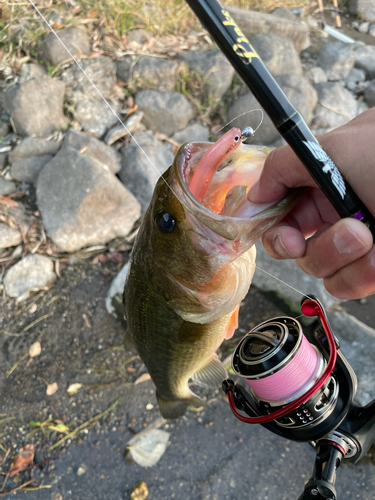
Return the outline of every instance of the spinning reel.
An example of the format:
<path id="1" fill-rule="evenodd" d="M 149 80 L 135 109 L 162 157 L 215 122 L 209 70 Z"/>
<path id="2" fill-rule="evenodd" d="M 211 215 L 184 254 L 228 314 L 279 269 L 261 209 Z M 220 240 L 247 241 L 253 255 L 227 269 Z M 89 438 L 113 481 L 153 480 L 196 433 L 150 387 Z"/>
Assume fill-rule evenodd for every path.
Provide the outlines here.
<path id="1" fill-rule="evenodd" d="M 343 459 L 355 463 L 367 453 L 375 439 L 375 400 L 363 408 L 353 401 L 357 387 L 357 378 L 352 368 L 339 350 L 338 340 L 332 334 L 322 304 L 313 296 L 303 298 L 301 305 L 302 313 L 307 316 L 318 316 L 321 325 L 311 334 L 304 334 L 300 323 L 293 318 L 281 316 L 264 322 L 253 329 L 241 340 L 233 355 L 232 366 L 236 375 L 242 378 L 242 382 L 236 383 L 229 379 L 223 381 L 223 389 L 226 393 L 234 416 L 247 423 L 259 423 L 274 433 L 291 440 L 313 444 L 317 454 L 313 474 L 299 500 L 337 500 L 335 487 L 336 471 Z"/>

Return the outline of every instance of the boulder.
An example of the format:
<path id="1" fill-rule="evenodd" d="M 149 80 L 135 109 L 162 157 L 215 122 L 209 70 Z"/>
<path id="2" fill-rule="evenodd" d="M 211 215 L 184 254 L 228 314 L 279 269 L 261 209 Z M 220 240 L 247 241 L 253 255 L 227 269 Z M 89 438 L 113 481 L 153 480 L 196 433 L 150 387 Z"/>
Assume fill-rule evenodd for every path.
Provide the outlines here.
<path id="1" fill-rule="evenodd" d="M 111 110 L 103 100 L 97 100 L 89 99 L 79 92 L 74 92 L 73 99 L 75 102 L 74 117 L 80 124 L 83 130 L 88 132 L 101 139 L 112 127 L 118 123 L 118 119 L 117 117 L 120 111 L 120 108 L 116 102 L 108 101 L 112 109 Z"/>
<path id="2" fill-rule="evenodd" d="M 20 158 L 15 160 L 12 164 L 10 171 L 11 177 L 19 182 L 23 182 L 31 184 L 35 184 L 40 173 L 44 166 L 53 158 L 52 155 L 46 155 L 42 156 L 27 158 Z"/>
<path id="3" fill-rule="evenodd" d="M 227 58 L 223 55 L 221 51 L 215 50 L 208 51 L 192 51 L 181 55 L 180 60 L 187 65 L 191 76 L 194 78 L 194 73 L 197 73 L 202 78 L 204 83 L 203 96 L 204 99 L 220 99 L 230 87 L 235 73 L 233 66 L 229 62 Z"/>
<path id="4" fill-rule="evenodd" d="M 80 62 L 81 66 L 101 93 L 106 99 L 110 99 L 112 96 L 114 87 L 116 83 L 116 65 L 108 56 L 100 56 L 90 59 L 86 59 Z M 62 78 L 65 83 L 68 90 L 73 90 L 74 92 L 78 92 L 84 95 L 86 99 L 92 99 L 98 101 L 102 99 L 93 85 L 89 82 L 84 74 L 76 64 L 74 64 L 62 73 Z"/>
<path id="5" fill-rule="evenodd" d="M 46 65 L 56 66 L 64 61 L 71 59 L 69 54 L 53 33 L 51 33 L 41 43 L 38 53 L 38 61 Z M 85 31 L 77 27 L 73 27 L 57 33 L 71 53 L 75 56 L 84 55 L 88 55 L 91 49 L 88 37 Z"/>
<path id="6" fill-rule="evenodd" d="M 5 179 L 6 178 L 0 177 L 0 196 L 6 196 L 11 193 L 16 191 L 16 187 L 15 183 Z"/>
<path id="7" fill-rule="evenodd" d="M 66 135 L 61 148 L 62 151 L 69 149 L 73 150 L 82 155 L 90 157 L 102 163 L 103 167 L 114 174 L 118 173 L 121 167 L 121 156 L 112 148 L 96 138 L 83 132 L 81 132 L 70 129 Z"/>
<path id="8" fill-rule="evenodd" d="M 133 142 L 121 150 L 122 158 L 122 165 L 119 176 L 124 185 L 129 189 L 137 199 L 141 205 L 143 214 L 145 212 L 151 200 L 156 182 L 163 173 L 173 162 L 174 156 L 170 150 L 149 131 L 135 132 L 134 137 L 138 143 L 142 148 L 142 150 Z"/>
<path id="9" fill-rule="evenodd" d="M 375 80 L 373 80 L 368 86 L 365 91 L 364 94 L 364 100 L 366 104 L 370 107 L 375 107 Z"/>
<path id="10" fill-rule="evenodd" d="M 44 139 L 40 138 L 31 137 L 27 137 L 9 153 L 9 160 L 10 164 L 14 163 L 17 160 L 26 158 L 37 157 L 42 157 L 48 155 L 55 155 L 61 146 L 61 142 L 58 142 L 50 140 L 48 141 Z"/>
<path id="11" fill-rule="evenodd" d="M 37 203 L 47 232 L 53 241 L 62 251 L 71 252 L 78 250 L 86 246 L 104 244 L 117 237 L 124 237 L 129 233 L 140 214 L 140 205 L 134 197 L 108 169 L 104 169 L 102 163 L 90 156 L 83 155 L 70 148 L 66 148 L 58 153 L 45 167 L 39 176 L 37 184 Z"/>
<path id="12" fill-rule="evenodd" d="M 270 33 L 280 35 L 288 38 L 293 42 L 295 49 L 299 52 L 307 48 L 310 44 L 309 32 L 307 24 L 299 20 L 293 20 L 279 17 L 279 16 L 233 7 L 228 7 L 227 9 L 239 27 L 248 39 L 254 35 L 260 33 Z"/>
<path id="13" fill-rule="evenodd" d="M 351 44 L 340 42 L 328 42 L 323 47 L 316 62 L 317 66 L 321 67 L 325 72 L 329 81 L 337 81 L 345 79 L 347 77 L 354 66 L 355 62 L 354 52 Z"/>
<path id="14" fill-rule="evenodd" d="M 176 92 L 161 92 L 153 90 L 144 90 L 137 93 L 135 101 L 139 110 L 144 112 L 146 118 L 148 118 L 157 131 L 165 134 L 170 135 L 179 130 L 183 129 L 194 116 L 195 112 L 191 103 L 185 96 Z"/>
<path id="15" fill-rule="evenodd" d="M 301 75 L 302 73 L 302 66 L 297 52 L 293 44 L 290 39 L 274 33 L 262 33 L 252 37 L 249 41 L 259 55 L 269 71 L 274 75 L 289 73 Z"/>
<path id="16" fill-rule="evenodd" d="M 22 237 L 21 233 L 18 229 L 11 227 L 6 224 L 0 222 L 0 249 L 8 248 L 19 245 L 22 241 Z M 0 186 L 1 188 L 1 183 Z"/>
<path id="17" fill-rule="evenodd" d="M 367 79 L 375 79 L 375 45 L 369 45 L 367 46 L 358 46 L 354 51 L 355 63 L 355 67 L 364 70 L 366 74 Z"/>
<path id="18" fill-rule="evenodd" d="M 208 141 L 209 137 L 209 130 L 207 126 L 203 125 L 199 122 L 191 122 L 187 127 L 182 130 L 175 133 L 171 138 L 178 143 L 181 144 L 192 141 Z"/>
<path id="19" fill-rule="evenodd" d="M 152 89 L 162 91 L 173 91 L 177 83 L 177 73 L 178 63 L 164 58 L 151 56 L 141 56 L 135 65 L 129 83 L 137 89 Z"/>
<path id="20" fill-rule="evenodd" d="M 317 96 L 317 92 L 311 84 L 308 79 L 300 75 L 292 74 L 283 74 L 275 77 L 275 79 L 280 86 L 281 86 L 283 90 L 287 87 L 293 88 L 301 94 L 312 111 L 316 106 L 318 98 Z M 297 106 L 297 103 L 291 103 L 296 106 Z"/>
<path id="21" fill-rule="evenodd" d="M 327 82 L 316 85 L 316 89 L 318 93 L 318 103 L 314 114 L 315 116 L 311 125 L 315 128 L 336 128 L 346 123 L 356 116 L 357 112 L 358 103 L 351 93 L 347 90 L 338 82 Z"/>
<path id="22" fill-rule="evenodd" d="M 67 121 L 63 113 L 63 104 L 65 88 L 65 84 L 60 81 L 48 78 L 34 78 L 24 83 L 15 85 L 5 93 L 5 108 L 11 116 L 18 134 L 25 137 L 30 136 L 45 137 L 50 135 L 57 130 L 65 129 L 67 125 Z"/>
<path id="23" fill-rule="evenodd" d="M 32 255 L 31 254 L 24 257 L 16 264 L 9 269 L 4 278 L 4 285 L 6 294 L 10 297 L 15 297 L 19 300 L 27 299 L 31 292 L 46 288 L 53 284 L 57 278 L 56 273 L 55 275 L 53 261 L 44 256 L 36 254 Z"/>
<path id="24" fill-rule="evenodd" d="M 372 22 L 375 22 L 375 4 L 374 0 L 348 0 L 348 8 L 350 13 L 355 15 L 362 19 Z"/>
<path id="25" fill-rule="evenodd" d="M 317 66 L 312 68 L 308 71 L 306 72 L 304 76 L 309 80 L 311 84 L 316 84 L 320 83 L 327 82 L 327 76 L 322 68 Z"/>

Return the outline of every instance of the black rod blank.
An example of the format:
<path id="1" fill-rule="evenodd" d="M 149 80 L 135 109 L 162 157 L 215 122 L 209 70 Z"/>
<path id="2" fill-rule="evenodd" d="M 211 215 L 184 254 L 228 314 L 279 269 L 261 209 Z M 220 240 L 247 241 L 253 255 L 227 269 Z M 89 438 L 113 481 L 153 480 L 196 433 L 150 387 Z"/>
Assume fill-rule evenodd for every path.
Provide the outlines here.
<path id="1" fill-rule="evenodd" d="M 320 188 L 325 194 L 341 217 L 353 217 L 365 223 L 370 229 L 375 239 L 375 219 L 355 193 L 351 187 L 343 178 L 333 162 L 324 151 L 298 111 L 293 106 L 274 79 L 228 11 L 216 0 L 186 0 L 189 5 L 213 38 L 219 47 L 262 106 L 281 135 L 291 147 Z"/>

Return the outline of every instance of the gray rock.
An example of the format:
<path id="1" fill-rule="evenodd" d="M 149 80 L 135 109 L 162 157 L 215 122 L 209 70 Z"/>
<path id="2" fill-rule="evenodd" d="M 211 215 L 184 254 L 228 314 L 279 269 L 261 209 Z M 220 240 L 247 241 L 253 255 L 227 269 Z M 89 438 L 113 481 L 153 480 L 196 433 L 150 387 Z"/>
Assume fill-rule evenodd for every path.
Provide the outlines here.
<path id="1" fill-rule="evenodd" d="M 176 61 L 173 61 L 159 57 L 147 56 L 141 56 L 138 61 L 134 66 L 131 79 L 131 83 L 137 90 L 142 89 L 152 89 L 162 91 L 174 91 L 177 81 L 177 71 L 178 65 Z"/>
<path id="2" fill-rule="evenodd" d="M 41 65 L 33 63 L 24 63 L 21 68 L 21 74 L 20 78 L 19 83 L 23 83 L 31 79 L 36 78 L 41 78 L 47 75 L 45 70 Z"/>
<path id="3" fill-rule="evenodd" d="M 365 81 L 366 77 L 366 74 L 364 70 L 356 68 L 353 68 L 348 75 L 345 80 L 345 85 L 349 90 L 353 92 L 361 88 L 361 83 Z"/>
<path id="4" fill-rule="evenodd" d="M 291 40 L 280 35 L 272 33 L 262 33 L 251 37 L 250 42 L 263 61 L 270 72 L 274 75 L 289 73 L 301 75 L 302 73 L 302 68 L 300 60 Z"/>
<path id="5" fill-rule="evenodd" d="M 38 54 L 38 61 L 46 65 L 50 65 L 55 66 L 65 61 L 70 59 L 70 57 L 66 50 L 52 32 L 41 43 Z M 84 55 L 88 55 L 91 50 L 89 39 L 85 31 L 77 27 L 73 27 L 59 32 L 59 36 L 66 46 L 74 56 Z"/>
<path id="6" fill-rule="evenodd" d="M 373 368 L 375 356 L 375 330 L 366 325 L 356 318 L 344 311 L 334 312 L 328 312 L 329 321 L 333 332 L 338 337 L 341 347 L 340 349 L 354 370 L 358 378 L 358 390 L 355 398 L 360 404 L 365 405 L 375 398 L 375 388 L 374 383 Z"/>
<path id="7" fill-rule="evenodd" d="M 373 80 L 368 86 L 365 91 L 364 94 L 364 100 L 366 104 L 370 107 L 374 107 L 375 105 L 375 80 Z"/>
<path id="8" fill-rule="evenodd" d="M 18 134 L 22 136 L 30 136 L 45 137 L 60 129 L 64 129 L 67 125 L 67 121 L 63 113 L 63 103 L 65 88 L 65 84 L 60 81 L 47 78 L 34 78 L 24 83 L 15 85 L 5 93 L 5 107 L 11 116 Z"/>
<path id="9" fill-rule="evenodd" d="M 5 196 L 11 193 L 16 191 L 16 185 L 12 182 L 3 178 L 4 177 L 0 177 L 0 196 Z"/>
<path id="10" fill-rule="evenodd" d="M 144 114 L 143 112 L 135 112 L 124 122 L 125 128 L 122 124 L 109 130 L 104 139 L 104 142 L 110 145 L 114 143 L 118 140 L 126 136 L 130 133 L 132 134 L 140 127 Z"/>
<path id="11" fill-rule="evenodd" d="M 151 200 L 155 184 L 164 171 L 172 164 L 174 157 L 171 151 L 149 131 L 145 132 L 136 132 L 134 136 L 138 143 L 142 148 L 149 158 L 133 143 L 121 150 L 122 156 L 123 157 L 121 170 L 119 176 L 126 188 L 133 193 L 141 205 L 143 214 L 145 212 Z"/>
<path id="12" fill-rule="evenodd" d="M 344 88 L 337 82 L 327 82 L 316 85 L 316 88 L 318 92 L 318 104 L 315 110 L 314 117 L 312 124 L 313 128 L 335 128 L 346 123 L 356 116 L 358 103 L 350 92 Z"/>
<path id="13" fill-rule="evenodd" d="M 109 170 L 104 169 L 102 163 L 91 157 L 81 155 L 75 151 L 68 148 L 59 153 L 48 163 L 39 176 L 37 184 L 37 203 L 43 219 L 44 225 L 53 242 L 63 251 L 72 252 L 89 245 L 104 244 L 116 237 L 125 237 L 129 232 L 140 215 L 140 205 L 134 197 Z"/>
<path id="14" fill-rule="evenodd" d="M 375 46 L 371 45 L 367 46 L 360 46 L 356 48 L 354 52 L 355 60 L 355 67 L 364 70 L 366 74 L 367 79 L 375 79 Z"/>
<path id="15" fill-rule="evenodd" d="M 61 142 L 52 141 L 48 141 L 41 138 L 27 137 L 11 152 L 9 154 L 9 161 L 11 164 L 19 159 L 35 157 L 41 157 L 47 155 L 55 155 L 61 146 Z"/>
<path id="16" fill-rule="evenodd" d="M 108 56 L 100 56 L 94 58 L 81 61 L 81 66 L 92 81 L 106 99 L 110 99 L 112 96 L 114 87 L 116 83 L 116 65 Z M 101 100 L 101 98 L 97 91 L 88 81 L 86 77 L 77 65 L 75 63 L 62 73 L 62 80 L 66 83 L 67 89 L 84 94 L 86 99 L 92 99 L 97 101 Z"/>
<path id="17" fill-rule="evenodd" d="M 348 0 L 348 8 L 350 13 L 355 15 L 363 19 L 371 22 L 375 22 L 375 4 L 373 0 Z"/>
<path id="18" fill-rule="evenodd" d="M 11 297 L 17 297 L 19 301 L 27 298 L 31 292 L 46 288 L 53 284 L 57 278 L 54 272 L 54 266 L 52 261 L 48 258 L 44 256 L 36 254 L 32 255 L 30 254 L 23 258 L 8 271 L 4 279 L 4 283 L 6 294 Z"/>
<path id="19" fill-rule="evenodd" d="M 139 110 L 144 112 L 145 116 L 149 119 L 157 131 L 169 135 L 179 130 L 183 129 L 194 116 L 195 112 L 191 104 L 187 98 L 181 94 L 174 92 L 162 92 L 151 90 L 144 90 L 137 93 L 135 101 Z"/>
<path id="20" fill-rule="evenodd" d="M 74 117 L 81 125 L 83 129 L 99 138 L 103 137 L 108 131 L 111 128 L 119 122 L 116 116 L 103 100 L 100 101 L 88 99 L 80 93 L 78 92 L 73 94 L 73 97 L 76 101 L 76 105 L 74 111 Z M 109 101 L 112 108 L 118 115 L 119 112 L 119 107 L 116 103 Z"/>
<path id="21" fill-rule="evenodd" d="M 134 42 L 140 45 L 142 45 L 148 42 L 149 40 L 153 38 L 153 37 L 152 33 L 143 28 L 136 28 L 131 30 L 131 31 L 127 33 L 127 37 L 128 43 L 132 43 Z"/>
<path id="22" fill-rule="evenodd" d="M 117 78 L 122 81 L 126 83 L 128 83 L 129 79 L 131 78 L 132 68 L 134 66 L 134 62 L 132 58 L 129 56 L 125 56 L 125 57 L 117 62 L 117 68 L 116 70 Z"/>
<path id="23" fill-rule="evenodd" d="M 283 74 L 275 77 L 276 81 L 282 88 L 289 87 L 294 89 L 300 93 L 303 97 L 309 106 L 311 110 L 314 110 L 316 106 L 318 98 L 317 96 L 317 92 L 313 86 L 309 83 L 308 79 L 302 76 L 293 74 Z M 297 105 L 297 103 L 292 103 L 293 105 Z"/>
<path id="24" fill-rule="evenodd" d="M 67 149 L 71 149 L 82 155 L 93 158 L 102 163 L 103 167 L 114 174 L 118 173 L 121 167 L 121 157 L 114 149 L 100 141 L 94 137 L 83 132 L 75 131 L 70 129 L 66 135 L 60 150 L 65 152 Z"/>
<path id="25" fill-rule="evenodd" d="M 21 232 L 17 229 L 9 226 L 0 222 L 0 249 L 8 248 L 19 245 L 22 241 L 22 237 Z M 0 184 L 0 190 L 1 188 L 1 183 Z M 1 181 L 1 177 L 0 180 Z"/>
<path id="26" fill-rule="evenodd" d="M 173 140 L 180 144 L 183 144 L 187 142 L 194 141 L 208 141 L 209 137 L 209 130 L 207 126 L 203 125 L 199 122 L 192 122 L 184 129 L 180 131 L 175 133 L 172 137 Z"/>
<path id="27" fill-rule="evenodd" d="M 6 153 L 0 153 L 0 171 L 1 171 L 7 166 L 8 162 L 8 154 Z"/>
<path id="28" fill-rule="evenodd" d="M 375 24 L 371 24 L 373 25 L 370 25 L 368 33 L 372 36 L 375 37 Z"/>
<path id="29" fill-rule="evenodd" d="M 369 29 L 370 24 L 368 23 L 370 22 L 361 22 L 358 27 L 358 31 L 362 33 L 367 33 Z"/>
<path id="30" fill-rule="evenodd" d="M 234 120 L 231 124 L 231 126 L 240 128 L 242 130 L 248 126 L 250 120 L 249 115 L 239 116 L 246 110 L 258 109 L 262 107 L 251 92 L 249 92 L 232 103 L 228 112 L 228 121 Z M 279 138 L 279 134 L 272 122 L 266 113 L 264 113 L 264 118 L 262 124 L 256 133 L 255 137 L 256 143 L 260 144 L 269 145 L 275 142 Z"/>
<path id="31" fill-rule="evenodd" d="M 10 129 L 10 125 L 8 121 L 2 120 L 0 118 L 0 138 L 3 138 L 9 133 Z"/>
<path id="32" fill-rule="evenodd" d="M 35 184 L 41 171 L 46 164 L 53 158 L 52 155 L 45 155 L 43 156 L 27 158 L 20 158 L 15 160 L 12 164 L 10 171 L 11 177 L 17 181 L 26 183 Z"/>
<path id="33" fill-rule="evenodd" d="M 270 13 L 273 15 L 283 19 L 292 20 L 290 21 L 298 22 L 299 20 L 295 14 L 288 9 L 284 7 L 277 7 Z"/>
<path id="34" fill-rule="evenodd" d="M 204 84 L 204 98 L 207 99 L 211 98 L 216 99 L 220 99 L 230 87 L 235 73 L 234 69 L 222 52 L 217 50 L 210 51 L 192 51 L 181 55 L 180 60 L 188 66 L 189 72 L 193 74 L 197 73 L 202 77 Z"/>
<path id="35" fill-rule="evenodd" d="M 256 261 L 257 268 L 252 283 L 259 289 L 265 292 L 273 295 L 280 301 L 286 304 L 293 312 L 300 313 L 300 304 L 303 294 L 315 294 L 327 309 L 331 307 L 339 301 L 328 293 L 324 287 L 322 279 L 318 279 L 304 273 L 296 264 L 293 260 L 276 260 L 270 257 L 263 248 L 259 241 L 256 245 L 257 252 Z M 281 283 L 262 271 L 262 269 L 281 280 Z M 288 285 L 294 287 L 294 289 L 287 286 Z"/>
<path id="36" fill-rule="evenodd" d="M 363 101 L 358 101 L 357 114 L 357 116 L 363 112 L 369 109 L 369 106 Z"/>
<path id="37" fill-rule="evenodd" d="M 327 76 L 324 71 L 321 67 L 314 67 L 305 73 L 305 77 L 309 78 L 310 83 L 315 84 L 327 82 Z"/>
<path id="38" fill-rule="evenodd" d="M 354 52 L 351 44 L 340 42 L 328 42 L 323 47 L 316 62 L 317 66 L 321 67 L 325 72 L 329 81 L 338 81 L 346 78 L 354 66 L 355 62 Z"/>
<path id="39" fill-rule="evenodd" d="M 298 52 L 307 48 L 310 44 L 309 32 L 308 27 L 305 23 L 299 20 L 293 21 L 289 19 L 281 18 L 277 16 L 250 10 L 246 10 L 235 7 L 228 7 L 227 9 L 235 21 L 248 39 L 254 35 L 260 33 L 271 33 L 280 35 L 289 38 L 293 43 Z"/>

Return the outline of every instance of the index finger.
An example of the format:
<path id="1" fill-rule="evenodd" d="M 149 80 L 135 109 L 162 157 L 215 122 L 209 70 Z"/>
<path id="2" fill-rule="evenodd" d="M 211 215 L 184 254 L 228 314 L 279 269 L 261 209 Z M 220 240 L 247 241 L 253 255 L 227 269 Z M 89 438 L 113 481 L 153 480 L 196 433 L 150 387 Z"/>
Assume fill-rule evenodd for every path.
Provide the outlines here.
<path id="1" fill-rule="evenodd" d="M 316 183 L 293 151 L 290 146 L 286 145 L 272 151 L 267 158 L 259 180 L 249 192 L 248 197 L 251 202 L 258 203 L 277 201 L 281 199 L 287 192 L 289 188 L 306 186 L 317 187 Z"/>

